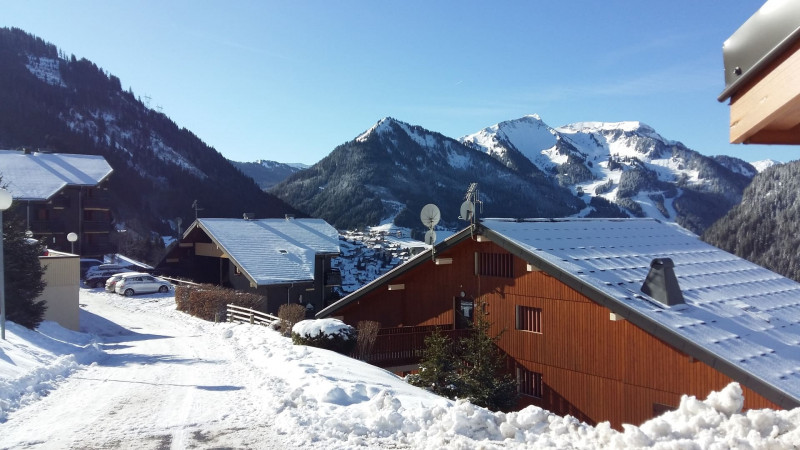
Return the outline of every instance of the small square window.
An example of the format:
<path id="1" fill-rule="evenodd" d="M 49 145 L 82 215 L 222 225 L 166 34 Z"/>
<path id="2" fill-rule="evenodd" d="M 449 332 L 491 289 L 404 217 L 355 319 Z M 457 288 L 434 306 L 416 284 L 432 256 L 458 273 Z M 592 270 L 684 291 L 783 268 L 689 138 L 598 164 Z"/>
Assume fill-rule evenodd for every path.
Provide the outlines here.
<path id="1" fill-rule="evenodd" d="M 542 399 L 543 387 L 543 377 L 541 373 L 531 371 L 522 366 L 517 366 L 516 374 L 517 376 L 518 391 L 520 394 Z"/>
<path id="2" fill-rule="evenodd" d="M 518 305 L 516 308 L 516 330 L 528 331 L 536 333 L 542 333 L 542 312 L 541 308 L 527 307 Z"/>

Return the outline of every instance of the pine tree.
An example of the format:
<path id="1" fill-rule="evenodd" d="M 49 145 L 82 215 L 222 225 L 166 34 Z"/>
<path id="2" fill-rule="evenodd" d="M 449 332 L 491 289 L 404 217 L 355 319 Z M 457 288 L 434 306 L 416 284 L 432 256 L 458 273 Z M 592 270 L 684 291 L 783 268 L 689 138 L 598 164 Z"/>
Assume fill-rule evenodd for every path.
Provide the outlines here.
<path id="1" fill-rule="evenodd" d="M 495 345 L 501 334 L 493 337 L 489 335 L 491 325 L 484 312 L 484 302 L 476 306 L 475 321 L 472 326 L 472 332 L 454 345 L 451 339 L 437 330 L 425 339 L 425 348 L 420 364 L 418 374 L 410 375 L 407 379 L 409 383 L 426 389 L 434 393 L 451 399 L 464 398 L 476 405 L 485 407 L 492 410 L 507 410 L 515 407 L 518 397 L 516 380 L 509 374 L 505 373 L 505 357 Z"/>
<path id="2" fill-rule="evenodd" d="M 461 395 L 464 387 L 457 371 L 459 363 L 459 359 L 455 353 L 452 339 L 445 335 L 437 328 L 431 335 L 425 338 L 425 347 L 419 368 L 419 373 L 410 375 L 407 379 L 410 384 L 426 389 L 438 395 L 453 399 Z"/>
<path id="3" fill-rule="evenodd" d="M 465 388 L 461 394 L 475 404 L 493 410 L 507 410 L 515 406 L 518 397 L 516 380 L 504 370 L 506 361 L 505 357 L 495 344 L 503 332 L 493 337 L 489 335 L 491 325 L 484 311 L 486 304 L 482 302 L 476 305 L 472 333 L 461 341 L 461 364 L 460 377 L 463 381 Z"/>
<path id="4" fill-rule="evenodd" d="M 44 271 L 39 260 L 44 248 L 40 243 L 32 242 L 26 237 L 22 221 L 9 216 L 3 215 L 3 234 L 5 281 L 5 293 L 6 315 L 8 320 L 31 329 L 36 329 L 43 319 L 46 308 L 45 301 L 36 301 L 43 291 L 47 283 L 42 279 Z"/>

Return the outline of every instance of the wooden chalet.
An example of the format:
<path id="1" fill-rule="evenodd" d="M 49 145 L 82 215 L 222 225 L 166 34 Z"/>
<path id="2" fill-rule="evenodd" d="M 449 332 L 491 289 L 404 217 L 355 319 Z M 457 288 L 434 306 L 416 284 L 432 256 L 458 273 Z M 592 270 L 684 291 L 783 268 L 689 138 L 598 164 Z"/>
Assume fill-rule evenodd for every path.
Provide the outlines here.
<path id="1" fill-rule="evenodd" d="M 791 408 L 800 405 L 800 284 L 707 244 L 682 228 L 650 219 L 573 219 L 511 220 L 487 219 L 462 231 L 319 312 L 316 317 L 337 317 L 354 326 L 361 320 L 379 321 L 382 328 L 368 361 L 399 373 L 414 370 L 426 337 L 436 326 L 452 334 L 462 334 L 477 313 L 487 313 L 494 334 L 503 332 L 497 345 L 508 355 L 509 369 L 517 377 L 521 400 L 519 406 L 536 405 L 562 415 L 569 414 L 592 424 L 607 420 L 618 430 L 624 422 L 637 424 L 677 406 L 683 393 L 702 398 L 736 380 L 745 392 L 745 408 Z"/>
<path id="2" fill-rule="evenodd" d="M 196 220 L 184 233 L 179 243 L 171 249 L 157 269 L 162 274 L 187 278 L 200 283 L 209 283 L 242 291 L 260 294 L 266 298 L 265 312 L 276 314 L 281 304 L 294 303 L 305 305 L 311 316 L 328 304 L 333 293 L 333 287 L 341 284 L 341 277 L 338 271 L 331 268 L 331 259 L 340 253 L 338 231 L 322 219 L 296 219 L 288 216 L 284 219 L 253 219 L 201 218 Z"/>
<path id="3" fill-rule="evenodd" d="M 730 100 L 730 143 L 787 144 L 800 144 L 800 1 L 769 0 L 724 43 L 723 48 L 726 87 L 719 97 L 719 101 Z"/>
<path id="4" fill-rule="evenodd" d="M 114 170 L 102 156 L 43 152 L 23 150 L 0 150 L 0 179 L 13 198 L 12 213 L 21 215 L 33 237 L 44 241 L 48 248 L 63 252 L 73 253 L 102 260 L 104 254 L 115 252 L 110 240 L 113 229 L 113 219 L 110 208 L 111 200 L 104 183 Z M 75 243 L 68 241 L 67 237 L 71 233 L 78 235 Z"/>

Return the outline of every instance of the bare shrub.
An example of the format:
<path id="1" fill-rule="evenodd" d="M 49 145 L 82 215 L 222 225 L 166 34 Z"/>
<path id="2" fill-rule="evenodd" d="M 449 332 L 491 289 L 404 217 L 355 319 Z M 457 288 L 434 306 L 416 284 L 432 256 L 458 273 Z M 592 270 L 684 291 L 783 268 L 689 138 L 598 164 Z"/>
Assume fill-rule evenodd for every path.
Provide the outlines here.
<path id="1" fill-rule="evenodd" d="M 375 344 L 378 332 L 380 328 L 380 323 L 375 321 L 359 321 L 357 324 L 357 342 L 354 357 L 365 361 L 370 355 Z"/>
<path id="2" fill-rule="evenodd" d="M 284 304 L 279 307 L 278 314 L 280 321 L 280 330 L 284 336 L 290 336 L 292 327 L 297 323 L 305 319 L 306 315 L 306 308 L 299 304 Z"/>

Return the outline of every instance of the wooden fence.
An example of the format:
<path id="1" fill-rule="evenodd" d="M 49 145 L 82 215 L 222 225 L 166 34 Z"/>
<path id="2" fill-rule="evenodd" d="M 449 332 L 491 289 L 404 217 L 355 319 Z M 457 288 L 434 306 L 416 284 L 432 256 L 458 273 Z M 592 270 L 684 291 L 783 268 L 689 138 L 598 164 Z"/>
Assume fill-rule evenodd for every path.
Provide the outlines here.
<path id="1" fill-rule="evenodd" d="M 273 315 L 231 304 L 227 304 L 227 321 L 229 322 L 248 323 L 268 326 L 281 319 Z"/>

